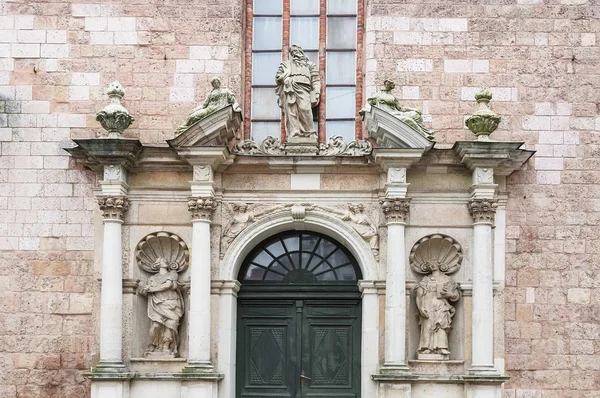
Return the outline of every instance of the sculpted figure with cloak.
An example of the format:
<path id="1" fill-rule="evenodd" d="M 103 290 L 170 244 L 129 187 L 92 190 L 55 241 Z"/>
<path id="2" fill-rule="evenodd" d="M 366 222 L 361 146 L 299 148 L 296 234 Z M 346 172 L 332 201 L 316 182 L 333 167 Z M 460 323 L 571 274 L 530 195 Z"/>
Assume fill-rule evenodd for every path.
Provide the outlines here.
<path id="1" fill-rule="evenodd" d="M 312 108 L 318 106 L 321 86 L 318 67 L 307 58 L 302 48 L 293 44 L 289 49 L 289 60 L 282 62 L 276 74 L 278 104 L 283 110 L 287 137 L 316 138 L 316 131 L 314 126 Z"/>

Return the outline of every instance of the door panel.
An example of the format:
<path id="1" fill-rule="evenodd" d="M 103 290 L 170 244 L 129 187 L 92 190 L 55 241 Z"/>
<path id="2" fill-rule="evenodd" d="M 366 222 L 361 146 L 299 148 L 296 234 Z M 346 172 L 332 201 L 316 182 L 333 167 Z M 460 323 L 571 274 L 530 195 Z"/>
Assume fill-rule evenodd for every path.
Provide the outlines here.
<path id="1" fill-rule="evenodd" d="M 238 310 L 237 365 L 237 397 L 308 398 L 360 398 L 360 300 L 258 300 L 240 299 Z M 302 371 L 306 377 L 303 381 L 300 377 Z"/>
<path id="2" fill-rule="evenodd" d="M 304 313 L 302 342 L 303 348 L 302 362 L 304 373 L 312 379 L 302 387 L 302 397 L 321 398 L 331 397 L 342 398 L 356 398 L 360 396 L 360 302 L 347 302 L 307 301 Z"/>
<path id="3" fill-rule="evenodd" d="M 244 303 L 239 307 L 237 350 L 237 365 L 238 369 L 237 384 L 238 397 L 258 397 L 289 398 L 294 397 L 297 389 L 296 369 L 295 365 L 296 359 L 296 317 L 294 313 L 294 302 L 289 300 L 283 300 L 275 304 L 262 302 Z"/>

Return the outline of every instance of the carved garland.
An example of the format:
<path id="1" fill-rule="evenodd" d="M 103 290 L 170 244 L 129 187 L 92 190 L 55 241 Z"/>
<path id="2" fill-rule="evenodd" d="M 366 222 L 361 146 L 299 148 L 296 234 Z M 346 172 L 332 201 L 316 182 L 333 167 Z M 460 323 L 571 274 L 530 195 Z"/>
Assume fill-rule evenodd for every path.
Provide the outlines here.
<path id="1" fill-rule="evenodd" d="M 495 213 L 498 206 L 497 199 L 471 199 L 468 203 L 469 212 L 472 216 L 475 223 L 494 223 Z"/>
<path id="2" fill-rule="evenodd" d="M 346 144 L 341 136 L 335 136 L 330 138 L 327 144 L 322 144 L 319 146 L 318 155 L 323 156 L 360 156 L 369 155 L 372 151 L 372 145 L 370 141 L 364 140 L 354 140 Z M 237 154 L 244 155 L 255 155 L 262 156 L 266 155 L 273 156 L 283 156 L 288 154 L 286 146 L 279 138 L 267 137 L 259 144 L 249 140 L 240 141 L 235 148 Z"/>
<path id="3" fill-rule="evenodd" d="M 103 214 L 104 219 L 109 220 L 117 220 L 122 221 L 123 219 L 124 213 L 128 210 L 129 204 L 127 197 L 123 196 L 104 196 L 98 198 L 99 207 Z"/>

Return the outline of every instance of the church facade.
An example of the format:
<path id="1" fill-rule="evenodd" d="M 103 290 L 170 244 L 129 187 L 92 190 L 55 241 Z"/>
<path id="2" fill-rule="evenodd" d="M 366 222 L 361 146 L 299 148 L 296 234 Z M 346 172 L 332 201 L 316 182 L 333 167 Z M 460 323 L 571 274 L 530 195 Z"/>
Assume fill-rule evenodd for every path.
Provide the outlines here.
<path id="1" fill-rule="evenodd" d="M 288 397 L 420 398 L 432 396 L 482 398 L 595 397 L 600 379 L 600 339 L 597 230 L 600 193 L 598 174 L 598 49 L 599 7 L 588 0 L 477 2 L 423 2 L 257 0 L 253 1 L 149 3 L 39 3 L 34 9 L 16 1 L 0 5 L 0 187 L 0 246 L 2 293 L 0 337 L 2 397 L 180 398 Z"/>

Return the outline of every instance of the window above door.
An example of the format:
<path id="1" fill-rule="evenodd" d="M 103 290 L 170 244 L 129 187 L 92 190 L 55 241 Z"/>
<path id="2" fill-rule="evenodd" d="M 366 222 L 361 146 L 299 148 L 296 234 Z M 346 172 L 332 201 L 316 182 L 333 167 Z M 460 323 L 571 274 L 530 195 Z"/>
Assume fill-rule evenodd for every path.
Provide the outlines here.
<path id="1" fill-rule="evenodd" d="M 260 143 L 268 136 L 284 137 L 280 110 L 277 104 L 275 77 L 280 62 L 287 57 L 288 48 L 292 43 L 303 47 L 307 57 L 319 67 L 322 88 L 320 104 L 313 109 L 314 121 L 321 142 L 335 135 L 340 135 L 348 142 L 361 137 L 360 119 L 356 116 L 362 104 L 362 74 L 363 0 L 248 0 L 247 11 L 247 35 L 246 61 L 245 124 L 246 137 Z"/>
<path id="2" fill-rule="evenodd" d="M 343 246 L 334 240 L 324 235 L 310 232 L 299 232 L 293 231 L 271 237 L 260 243 L 248 256 L 245 260 L 239 275 L 239 280 L 243 283 L 257 281 L 272 283 L 295 284 L 329 283 L 336 282 L 350 282 L 354 284 L 360 279 L 360 271 L 356 261 L 349 251 Z"/>

